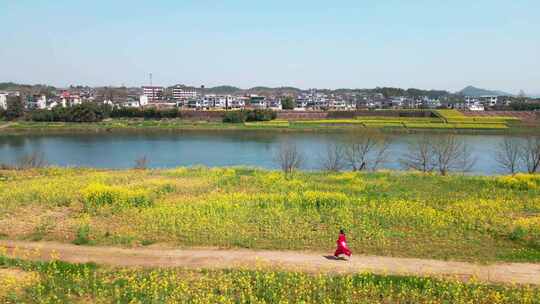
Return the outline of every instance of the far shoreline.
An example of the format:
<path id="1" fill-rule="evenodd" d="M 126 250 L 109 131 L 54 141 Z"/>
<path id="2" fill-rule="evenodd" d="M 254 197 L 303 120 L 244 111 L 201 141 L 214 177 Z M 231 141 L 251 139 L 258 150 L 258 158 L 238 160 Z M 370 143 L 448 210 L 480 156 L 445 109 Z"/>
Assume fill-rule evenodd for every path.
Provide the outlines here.
<path id="1" fill-rule="evenodd" d="M 202 132 L 246 132 L 250 133 L 265 132 L 294 133 L 354 133 L 359 131 L 374 130 L 389 134 L 449 134 L 472 135 L 514 135 L 519 136 L 540 135 L 540 126 L 513 125 L 505 129 L 465 129 L 414 128 L 382 126 L 378 127 L 373 126 L 367 127 L 359 125 L 336 124 L 332 125 L 321 125 L 306 127 L 284 127 L 267 125 L 263 126 L 247 126 L 241 123 L 226 123 L 214 121 L 168 120 L 140 120 L 125 119 L 121 120 L 114 120 L 91 123 L 37 122 L 20 121 L 10 122 L 0 122 L 0 136 L 9 135 L 58 134 L 75 133 L 73 134 L 96 133 L 104 134 L 111 133 L 163 133 Z"/>

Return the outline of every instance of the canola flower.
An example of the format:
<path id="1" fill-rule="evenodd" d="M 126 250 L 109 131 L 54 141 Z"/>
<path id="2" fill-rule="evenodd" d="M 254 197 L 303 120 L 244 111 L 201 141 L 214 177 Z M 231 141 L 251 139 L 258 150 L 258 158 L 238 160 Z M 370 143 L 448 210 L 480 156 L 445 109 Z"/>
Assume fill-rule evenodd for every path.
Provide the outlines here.
<path id="1" fill-rule="evenodd" d="M 456 175 L 444 177 L 411 172 L 344 173 L 302 172 L 287 176 L 280 172 L 246 168 L 214 168 L 196 167 L 165 170 L 107 170 L 63 168 L 0 172 L 0 235 L 5 238 L 36 240 L 52 240 L 82 244 L 137 246 L 163 242 L 180 246 L 209 246 L 263 249 L 332 251 L 337 231 L 346 228 L 353 253 L 477 261 L 540 261 L 540 178 L 536 175 L 519 174 L 514 176 L 486 177 Z"/>
<path id="2" fill-rule="evenodd" d="M 540 303 L 540 290 L 532 286 L 497 286 L 479 283 L 472 281 L 466 283 L 458 280 L 442 280 L 425 278 L 375 275 L 371 274 L 337 275 L 308 274 L 296 272 L 282 272 L 259 270 L 197 270 L 175 269 L 135 269 L 99 267 L 93 264 L 71 264 L 57 261 L 38 263 L 12 259 L 0 255 L 0 267 L 15 270 L 23 270 L 32 273 L 31 279 L 12 281 L 18 284 L 3 285 L 4 293 L 0 293 L 0 301 L 7 303 L 71 303 L 80 302 L 103 303 L 484 303 L 488 304 L 519 303 L 529 304 Z"/>

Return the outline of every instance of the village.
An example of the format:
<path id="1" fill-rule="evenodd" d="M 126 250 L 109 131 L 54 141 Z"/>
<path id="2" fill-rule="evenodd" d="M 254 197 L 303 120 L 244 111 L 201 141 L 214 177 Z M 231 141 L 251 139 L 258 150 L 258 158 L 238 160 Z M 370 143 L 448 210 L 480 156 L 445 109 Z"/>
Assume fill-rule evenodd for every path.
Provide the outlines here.
<path id="1" fill-rule="evenodd" d="M 168 87 L 151 85 L 139 87 L 96 88 L 85 86 L 72 86 L 68 88 L 49 88 L 45 90 L 8 90 L 0 91 L 0 109 L 6 109 L 8 98 L 20 98 L 28 110 L 73 106 L 86 102 L 104 103 L 115 107 L 136 108 L 179 108 L 185 110 L 213 110 L 260 109 L 306 111 L 314 110 L 319 111 L 331 110 L 386 109 L 455 109 L 469 111 L 499 110 L 508 108 L 511 104 L 518 101 L 536 104 L 540 101 L 520 96 L 489 95 L 469 96 L 458 93 L 452 94 L 445 91 L 425 91 L 413 89 L 405 90 L 386 90 L 386 88 L 369 90 L 336 90 L 314 89 L 302 90 L 294 88 L 283 89 L 279 88 L 240 90 L 220 90 L 216 88 L 194 87 L 178 85 Z"/>

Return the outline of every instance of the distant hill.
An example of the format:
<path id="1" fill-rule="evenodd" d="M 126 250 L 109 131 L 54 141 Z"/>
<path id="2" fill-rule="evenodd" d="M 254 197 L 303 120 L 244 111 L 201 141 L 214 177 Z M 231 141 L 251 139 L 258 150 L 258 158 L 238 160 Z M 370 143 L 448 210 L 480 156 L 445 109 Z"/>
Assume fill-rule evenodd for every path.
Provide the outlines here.
<path id="1" fill-rule="evenodd" d="M 205 89 L 206 92 L 212 94 L 217 94 L 221 95 L 234 94 L 238 93 L 242 91 L 243 90 L 237 87 L 226 85 L 221 85 L 223 86 L 219 86 L 208 88 Z"/>
<path id="2" fill-rule="evenodd" d="M 292 87 L 279 87 L 275 88 L 260 86 L 256 87 L 254 87 L 244 91 L 246 94 L 250 94 L 265 95 L 265 96 L 272 95 L 294 95 L 300 93 L 302 90 L 298 88 Z"/>
<path id="3" fill-rule="evenodd" d="M 231 95 L 254 94 L 267 96 L 274 95 L 283 95 L 298 94 L 302 90 L 294 87 L 279 87 L 273 88 L 271 87 L 259 86 L 247 89 L 244 89 L 229 85 L 220 85 L 222 86 L 208 87 L 204 88 L 204 94 Z M 199 87 L 179 85 L 187 89 L 192 89 L 196 90 L 200 92 L 201 88 Z"/>
<path id="4" fill-rule="evenodd" d="M 9 91 L 19 91 L 22 95 L 37 94 L 41 94 L 50 95 L 57 89 L 51 86 L 39 84 L 33 85 L 25 84 L 21 84 L 10 82 L 2 82 L 0 85 L 0 91 L 6 90 Z"/>
<path id="5" fill-rule="evenodd" d="M 506 92 L 505 92 L 493 90 L 489 90 L 473 87 L 475 86 L 469 86 L 458 92 L 459 93 L 465 96 L 473 96 L 473 97 L 489 95 L 500 96 L 512 96 L 514 95 Z"/>

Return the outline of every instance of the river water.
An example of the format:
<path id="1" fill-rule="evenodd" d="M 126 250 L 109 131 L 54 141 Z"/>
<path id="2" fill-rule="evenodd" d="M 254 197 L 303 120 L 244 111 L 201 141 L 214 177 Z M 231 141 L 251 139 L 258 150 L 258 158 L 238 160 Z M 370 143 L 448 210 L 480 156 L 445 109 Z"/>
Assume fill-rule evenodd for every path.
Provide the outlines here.
<path id="1" fill-rule="evenodd" d="M 352 135 L 343 133 L 314 133 L 300 132 L 296 133 L 231 131 L 224 132 L 192 131 L 171 133 L 162 132 L 130 133 L 65 134 L 57 135 L 46 134 L 20 135 L 0 135 L 0 163 L 15 164 L 22 156 L 37 152 L 43 155 L 49 164 L 61 166 L 76 166 L 106 168 L 128 168 L 133 167 L 136 159 L 146 156 L 149 162 L 149 167 L 162 168 L 202 165 L 211 167 L 218 166 L 250 166 L 274 169 L 278 167 L 274 156 L 284 142 L 293 142 L 305 158 L 303 169 L 315 170 L 320 168 L 321 159 L 330 144 L 350 141 Z M 498 146 L 505 137 L 501 135 L 456 135 L 468 145 L 475 162 L 472 173 L 489 175 L 503 173 L 496 162 L 496 153 Z M 387 162 L 381 167 L 389 169 L 403 169 L 400 160 L 407 151 L 408 144 L 418 140 L 425 135 L 406 134 L 390 135 L 391 143 L 388 152 Z"/>

